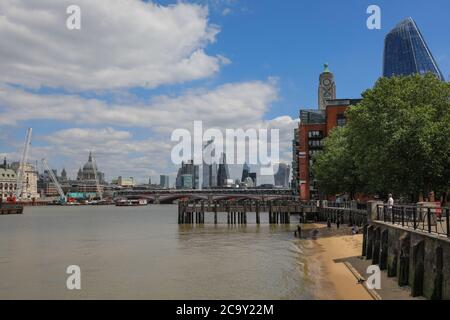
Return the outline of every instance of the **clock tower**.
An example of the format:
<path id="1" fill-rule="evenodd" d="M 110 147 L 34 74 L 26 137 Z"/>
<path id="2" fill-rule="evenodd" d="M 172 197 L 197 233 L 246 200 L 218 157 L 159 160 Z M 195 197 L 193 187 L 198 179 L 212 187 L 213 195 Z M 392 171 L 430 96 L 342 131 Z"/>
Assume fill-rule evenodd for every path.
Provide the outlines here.
<path id="1" fill-rule="evenodd" d="M 319 110 L 325 110 L 326 106 L 326 100 L 336 99 L 336 87 L 333 74 L 329 71 L 328 64 L 324 64 L 324 72 L 320 76 L 319 80 L 318 99 L 318 106 Z"/>

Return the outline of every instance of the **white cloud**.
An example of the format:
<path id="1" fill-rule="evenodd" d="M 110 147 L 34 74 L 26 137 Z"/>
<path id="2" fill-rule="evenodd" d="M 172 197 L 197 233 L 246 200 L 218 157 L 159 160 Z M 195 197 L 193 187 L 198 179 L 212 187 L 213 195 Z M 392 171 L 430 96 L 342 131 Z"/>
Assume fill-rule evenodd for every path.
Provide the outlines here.
<path id="1" fill-rule="evenodd" d="M 74 2 L 70 0 L 41 0 L 37 1 L 15 0 L 1 0 L 0 5 L 0 36 L 3 44 L 0 50 L 0 82 L 18 84 L 28 87 L 62 87 L 72 90 L 106 89 L 139 86 L 152 88 L 162 84 L 171 84 L 208 77 L 218 72 L 221 64 L 230 62 L 225 58 L 207 55 L 204 50 L 207 45 L 214 42 L 219 29 L 208 22 L 208 13 L 206 7 L 181 2 L 170 6 L 162 6 L 137 0 L 77 0 L 76 4 L 81 7 L 81 30 L 70 30 L 66 28 L 66 8 Z"/>
<path id="2" fill-rule="evenodd" d="M 52 120 L 68 122 L 83 125 L 97 125 L 146 127 L 158 132 L 170 132 L 176 128 L 190 127 L 194 120 L 202 120 L 206 125 L 223 128 L 242 127 L 257 123 L 268 110 L 271 103 L 277 99 L 277 89 L 275 83 L 270 81 L 266 82 L 256 81 L 224 85 L 209 91 L 203 90 L 188 91 L 177 97 L 161 96 L 154 98 L 151 102 L 127 105 L 123 104 L 109 104 L 97 99 L 85 99 L 77 95 L 61 95 L 53 94 L 49 95 L 37 94 L 8 86 L 0 86 L 0 125 L 13 125 L 25 120 Z"/>
<path id="3" fill-rule="evenodd" d="M 30 159 L 47 158 L 51 166 L 60 170 L 65 166 L 72 178 L 84 163 L 90 150 L 94 151 L 101 170 L 107 173 L 109 179 L 118 175 L 139 177 L 142 182 L 150 175 L 155 176 L 161 173 L 171 173 L 172 179 L 177 168 L 170 162 L 170 133 L 177 128 L 191 128 L 194 121 L 201 120 L 205 130 L 209 128 L 276 128 L 280 130 L 280 143 L 281 159 L 290 161 L 293 130 L 298 121 L 286 116 L 265 121 L 265 116 L 273 102 L 279 98 L 276 80 L 246 82 L 225 84 L 212 89 L 192 89 L 175 96 L 161 95 L 146 101 L 140 100 L 126 88 L 141 86 L 151 89 L 160 85 L 170 85 L 211 76 L 218 72 L 221 65 L 231 63 L 225 56 L 212 56 L 205 53 L 205 48 L 215 41 L 219 29 L 208 21 L 207 7 L 182 2 L 166 7 L 137 0 L 77 0 L 82 16 L 81 30 L 67 30 L 66 25 L 66 7 L 74 2 L 67 0 L 42 0 L 38 1 L 2 0 L 0 4 L 0 37 L 5 45 L 0 47 L 0 143 L 10 147 L 1 151 L 10 158 L 18 158 L 23 142 L 10 139 L 13 126 L 49 124 L 45 135 L 36 130 Z M 37 93 L 29 89 L 42 87 L 65 88 L 67 93 Z M 84 97 L 79 91 L 93 94 L 93 90 L 100 90 L 108 100 Z M 213 0 L 220 7 L 234 3 L 230 1 Z M 240 177 L 240 168 L 232 167 L 233 178 Z M 56 123 L 58 131 L 50 132 Z"/>
<path id="4" fill-rule="evenodd" d="M 249 82 L 223 85 L 211 90 L 191 90 L 177 97 L 162 96 L 154 98 L 147 104 L 108 104 L 103 101 L 83 98 L 77 95 L 49 95 L 37 94 L 9 86 L 0 86 L 0 125 L 11 127 L 10 124 L 19 125 L 26 121 L 54 121 L 63 126 L 78 126 L 61 130 L 43 136 L 35 130 L 35 139 L 41 147 L 32 147 L 32 158 L 37 159 L 50 156 L 55 159 L 60 159 L 54 164 L 61 169 L 63 165 L 73 173 L 85 162 L 89 151 L 93 149 L 102 165 L 100 169 L 107 172 L 109 178 L 120 175 L 133 175 L 137 177 L 144 177 L 155 172 L 175 174 L 176 168 L 170 161 L 170 152 L 175 143 L 170 143 L 170 133 L 177 128 L 190 128 L 197 119 L 203 121 L 203 130 L 214 127 L 221 129 L 275 128 L 280 130 L 280 155 L 282 160 L 291 161 L 291 141 L 297 121 L 286 115 L 270 120 L 263 120 L 271 104 L 277 97 L 276 83 L 271 81 L 264 82 L 256 81 Z M 138 126 L 144 129 L 144 139 L 137 139 L 132 133 Z M 235 177 L 239 176 L 239 169 L 231 169 L 236 173 Z"/>
<path id="5" fill-rule="evenodd" d="M 149 176 L 158 172 L 163 172 L 173 170 L 167 162 L 167 156 L 170 152 L 171 145 L 158 139 L 149 138 L 143 139 L 135 139 L 130 131 L 117 130 L 108 127 L 103 129 L 81 128 L 73 128 L 60 130 L 44 136 L 38 136 L 34 139 L 48 144 L 43 147 L 33 147 L 31 157 L 36 158 L 49 158 L 52 168 L 66 169 L 71 177 L 75 177 L 78 170 L 87 160 L 88 152 L 93 151 L 100 170 L 106 173 L 108 179 L 118 176 L 136 176 L 142 182 L 148 181 Z"/>

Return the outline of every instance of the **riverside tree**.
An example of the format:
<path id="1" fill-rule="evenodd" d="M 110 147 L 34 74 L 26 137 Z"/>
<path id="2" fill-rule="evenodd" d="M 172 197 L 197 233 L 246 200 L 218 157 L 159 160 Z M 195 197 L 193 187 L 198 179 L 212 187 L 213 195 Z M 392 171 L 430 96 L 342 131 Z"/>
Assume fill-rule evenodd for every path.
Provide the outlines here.
<path id="1" fill-rule="evenodd" d="M 446 192 L 450 186 L 450 83 L 439 81 L 432 73 L 424 76 L 418 75 L 388 78 L 380 78 L 374 87 L 364 92 L 362 101 L 347 111 L 348 124 L 344 130 L 334 130 L 327 139 L 323 153 L 317 157 L 314 169 L 319 185 L 328 193 L 337 191 L 355 193 L 345 181 L 357 181 L 358 191 L 368 194 L 385 195 L 390 192 L 400 195 L 409 196 L 416 201 L 421 193 L 425 195 L 431 191 Z M 330 170 L 325 166 L 333 165 L 332 158 L 342 170 Z M 341 181 L 336 189 L 326 180 Z M 343 161 L 349 161 L 348 166 L 343 166 Z M 335 146 L 339 142 L 344 148 Z"/>
<path id="2" fill-rule="evenodd" d="M 360 191 L 362 187 L 353 158 L 349 150 L 348 127 L 336 127 L 325 141 L 324 152 L 319 153 L 314 159 L 314 164 L 312 168 L 315 177 L 319 184 L 321 193 L 328 194 L 348 193 L 352 199 L 356 192 Z"/>

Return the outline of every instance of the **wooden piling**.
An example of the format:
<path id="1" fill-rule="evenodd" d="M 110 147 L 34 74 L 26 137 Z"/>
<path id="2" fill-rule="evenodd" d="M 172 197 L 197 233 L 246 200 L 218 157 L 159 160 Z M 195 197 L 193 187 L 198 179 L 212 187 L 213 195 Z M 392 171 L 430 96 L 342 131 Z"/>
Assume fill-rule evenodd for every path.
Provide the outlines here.
<path id="1" fill-rule="evenodd" d="M 214 206 L 214 224 L 217 224 L 217 203 L 215 203 Z"/>

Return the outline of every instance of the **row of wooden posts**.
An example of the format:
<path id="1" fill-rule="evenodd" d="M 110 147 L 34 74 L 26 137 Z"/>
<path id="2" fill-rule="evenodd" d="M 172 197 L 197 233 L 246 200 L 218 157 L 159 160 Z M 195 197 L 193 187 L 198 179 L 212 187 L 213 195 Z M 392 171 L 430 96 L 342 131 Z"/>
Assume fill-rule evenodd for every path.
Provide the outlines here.
<path id="1" fill-rule="evenodd" d="M 258 201 L 250 203 L 239 204 L 226 202 L 219 202 L 215 201 L 205 206 L 205 202 L 198 203 L 186 201 L 182 201 L 178 203 L 178 224 L 205 224 L 205 214 L 209 212 L 214 214 L 214 224 L 218 224 L 218 214 L 223 213 L 227 213 L 227 224 L 247 224 L 248 213 L 255 213 L 256 224 L 261 224 L 261 212 L 267 212 L 268 214 L 270 224 L 290 224 L 290 217 L 291 213 L 303 213 L 303 207 L 297 202 L 284 202 L 282 203 L 269 201 L 263 202 Z"/>

